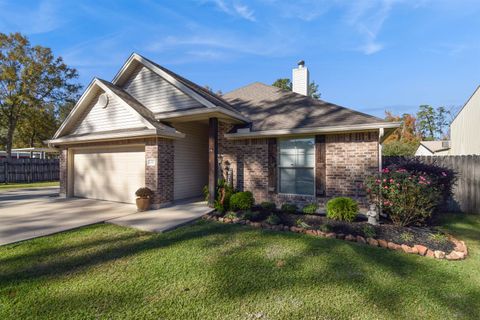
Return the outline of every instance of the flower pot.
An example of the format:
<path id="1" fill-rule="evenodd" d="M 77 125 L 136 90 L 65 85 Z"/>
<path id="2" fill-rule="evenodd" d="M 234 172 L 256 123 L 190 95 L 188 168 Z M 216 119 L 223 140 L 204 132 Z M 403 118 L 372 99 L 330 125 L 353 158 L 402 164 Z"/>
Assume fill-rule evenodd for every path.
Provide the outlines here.
<path id="1" fill-rule="evenodd" d="M 150 205 L 150 198 L 143 198 L 137 197 L 139 198 L 136 198 L 137 211 L 145 211 L 149 209 Z"/>

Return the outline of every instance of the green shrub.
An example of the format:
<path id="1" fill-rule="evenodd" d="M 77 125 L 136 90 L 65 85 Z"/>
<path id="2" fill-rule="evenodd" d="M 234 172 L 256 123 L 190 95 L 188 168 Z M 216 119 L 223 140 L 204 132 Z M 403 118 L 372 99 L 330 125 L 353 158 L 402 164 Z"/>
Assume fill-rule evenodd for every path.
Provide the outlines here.
<path id="1" fill-rule="evenodd" d="M 230 211 L 226 213 L 224 217 L 224 218 L 233 219 L 237 218 L 237 216 L 235 212 L 231 211 Z"/>
<path id="2" fill-rule="evenodd" d="M 280 217 L 274 214 L 270 214 L 265 221 L 266 222 L 269 224 L 273 225 L 277 225 L 281 223 L 281 221 Z"/>
<path id="3" fill-rule="evenodd" d="M 448 242 L 448 238 L 445 234 L 439 233 L 433 233 L 435 234 L 431 234 L 429 237 L 430 240 L 438 244 L 444 244 Z"/>
<path id="4" fill-rule="evenodd" d="M 408 231 L 404 232 L 400 235 L 400 239 L 404 242 L 410 242 L 414 240 L 414 235 L 410 232 L 406 232 Z"/>
<path id="5" fill-rule="evenodd" d="M 327 216 L 329 218 L 336 220 L 351 222 L 356 218 L 358 210 L 358 205 L 356 201 L 350 198 L 346 197 L 338 197 L 332 199 L 328 201 L 326 206 Z"/>
<path id="6" fill-rule="evenodd" d="M 318 210 L 318 205 L 315 203 L 311 203 L 304 206 L 302 210 L 304 214 L 316 214 L 317 208 Z"/>
<path id="7" fill-rule="evenodd" d="M 371 225 L 367 224 L 363 226 L 362 230 L 365 237 L 370 238 L 374 238 L 376 235 L 376 231 L 374 227 Z"/>
<path id="8" fill-rule="evenodd" d="M 267 211 L 274 211 L 276 210 L 276 206 L 275 203 L 271 202 L 262 202 L 260 205 L 262 209 L 266 210 Z"/>
<path id="9" fill-rule="evenodd" d="M 258 211 L 254 211 L 248 210 L 244 212 L 243 211 L 242 217 L 243 219 L 255 222 L 260 221 L 263 219 L 263 215 Z"/>
<path id="10" fill-rule="evenodd" d="M 286 212 L 284 213 L 292 214 L 296 213 L 298 209 L 297 205 L 289 203 L 284 203 L 281 207 L 281 211 Z"/>
<path id="11" fill-rule="evenodd" d="M 246 192 L 239 192 L 232 195 L 229 200 L 230 208 L 230 209 L 235 210 L 251 210 L 254 204 L 254 199 L 252 193 L 248 191 L 244 191 Z"/>
<path id="12" fill-rule="evenodd" d="M 296 226 L 302 228 L 307 229 L 311 229 L 311 226 L 301 219 L 297 219 L 296 222 Z"/>

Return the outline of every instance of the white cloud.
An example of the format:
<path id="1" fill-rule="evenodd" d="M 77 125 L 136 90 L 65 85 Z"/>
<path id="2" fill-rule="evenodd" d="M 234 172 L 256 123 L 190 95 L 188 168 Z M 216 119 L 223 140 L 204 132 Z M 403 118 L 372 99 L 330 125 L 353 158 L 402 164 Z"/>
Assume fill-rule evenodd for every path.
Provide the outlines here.
<path id="1" fill-rule="evenodd" d="M 378 41 L 378 36 L 381 31 L 384 24 L 390 15 L 394 5 L 402 1 L 400 0 L 358 0 L 347 9 L 346 20 L 347 24 L 353 27 L 363 38 L 363 44 L 357 48 L 366 55 L 370 55 L 378 52 L 384 49 L 385 45 Z"/>
<path id="2" fill-rule="evenodd" d="M 240 4 L 234 4 L 233 7 L 236 13 L 245 19 L 252 21 L 255 21 L 254 13 L 255 12 L 248 7 L 248 6 Z"/>
<path id="3" fill-rule="evenodd" d="M 0 3 L 0 26 L 5 30 L 12 32 L 21 32 L 29 35 L 46 33 L 58 29 L 64 22 L 64 20 L 60 14 L 60 2 L 53 0 L 44 0 L 39 2 L 37 6 L 34 7 L 17 2 L 4 2 Z"/>
<path id="4" fill-rule="evenodd" d="M 238 17 L 247 20 L 252 21 L 256 21 L 255 17 L 254 12 L 251 8 L 244 4 L 238 2 L 234 2 L 222 0 L 207 0 L 201 2 L 206 3 L 213 3 L 217 9 L 229 15 Z"/>

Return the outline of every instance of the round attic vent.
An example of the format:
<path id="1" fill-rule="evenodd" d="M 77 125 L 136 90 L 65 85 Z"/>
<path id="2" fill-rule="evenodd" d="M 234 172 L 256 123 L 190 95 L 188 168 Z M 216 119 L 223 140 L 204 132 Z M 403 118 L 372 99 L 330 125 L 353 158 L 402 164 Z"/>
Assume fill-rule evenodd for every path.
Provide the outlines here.
<path id="1" fill-rule="evenodd" d="M 102 108 L 106 108 L 108 104 L 109 100 L 108 95 L 105 93 L 104 93 L 100 95 L 97 104 Z"/>

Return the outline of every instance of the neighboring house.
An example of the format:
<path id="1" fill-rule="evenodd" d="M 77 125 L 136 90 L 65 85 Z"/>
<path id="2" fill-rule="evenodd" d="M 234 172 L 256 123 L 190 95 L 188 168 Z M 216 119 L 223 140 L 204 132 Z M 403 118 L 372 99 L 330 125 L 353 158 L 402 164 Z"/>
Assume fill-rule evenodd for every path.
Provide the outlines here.
<path id="1" fill-rule="evenodd" d="M 420 144 L 415 153 L 415 156 L 440 156 L 447 155 L 449 154 L 450 146 L 450 141 L 421 141 Z"/>
<path id="2" fill-rule="evenodd" d="M 450 136 L 451 144 L 450 155 L 476 155 L 480 154 L 480 139 L 477 137 L 480 130 L 480 86 L 479 86 L 453 120 L 450 126 Z"/>
<path id="3" fill-rule="evenodd" d="M 201 196 L 204 185 L 208 185 L 212 196 L 218 180 L 228 171 L 237 190 L 251 190 L 257 202 L 274 201 L 278 204 L 285 202 L 323 202 L 330 197 L 346 195 L 362 199 L 365 194 L 362 184 L 366 176 L 378 172 L 381 161 L 379 142 L 396 128 L 397 124 L 294 92 L 289 92 L 257 82 L 233 91 L 220 97 L 161 66 L 137 54 L 133 54 L 111 82 L 94 79 L 49 144 L 60 148 L 60 193 L 69 197 L 74 196 L 134 203 L 134 193 L 138 187 L 146 186 L 154 191 L 154 208 L 179 200 Z M 294 89 L 307 94 L 308 70 L 302 64 L 295 70 Z"/>
<path id="4" fill-rule="evenodd" d="M 15 148 L 11 150 L 11 158 L 18 158 L 16 159 L 25 158 L 35 158 L 39 159 L 52 158 L 56 158 L 58 155 L 58 150 L 53 148 L 44 148 L 30 147 L 25 148 Z M 7 158 L 7 151 L 0 151 L 0 159 Z"/>

